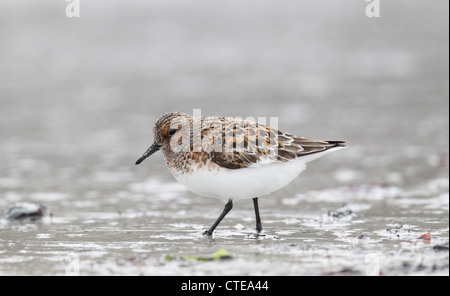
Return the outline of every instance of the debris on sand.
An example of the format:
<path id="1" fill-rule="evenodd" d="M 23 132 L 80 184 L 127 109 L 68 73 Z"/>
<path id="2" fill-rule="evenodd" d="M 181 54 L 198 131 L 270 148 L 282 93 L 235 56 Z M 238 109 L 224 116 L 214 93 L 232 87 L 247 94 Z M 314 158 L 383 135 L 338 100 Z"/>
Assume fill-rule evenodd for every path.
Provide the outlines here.
<path id="1" fill-rule="evenodd" d="M 170 261 L 174 260 L 175 259 L 180 259 L 190 261 L 197 261 L 204 262 L 218 260 L 223 260 L 230 259 L 232 258 L 228 252 L 228 251 L 224 249 L 221 249 L 216 252 L 210 256 L 195 256 L 189 255 L 175 256 L 170 254 L 166 255 L 165 260 Z"/>
<path id="2" fill-rule="evenodd" d="M 399 240 L 401 235 L 404 236 L 405 234 L 408 235 L 412 232 L 408 229 L 406 229 L 402 226 L 404 225 L 395 224 L 393 225 L 386 225 L 386 231 L 389 233 L 395 235 Z"/>
<path id="3" fill-rule="evenodd" d="M 45 206 L 26 202 L 19 202 L 8 207 L 5 212 L 4 218 L 8 220 L 29 220 L 34 221 L 46 216 L 51 216 L 51 214 Z"/>
<path id="4" fill-rule="evenodd" d="M 444 251 L 449 252 L 449 248 L 448 246 L 440 245 L 435 245 L 434 247 L 433 245 L 433 250 L 436 251 Z"/>
<path id="5" fill-rule="evenodd" d="M 334 211 L 328 211 L 328 216 L 330 216 L 336 218 L 340 218 L 348 216 L 352 214 L 353 213 L 351 209 L 347 206 L 344 206 Z"/>
<path id="6" fill-rule="evenodd" d="M 420 239 L 430 241 L 431 239 L 431 234 L 432 233 L 428 232 L 424 234 L 417 238 Z"/>

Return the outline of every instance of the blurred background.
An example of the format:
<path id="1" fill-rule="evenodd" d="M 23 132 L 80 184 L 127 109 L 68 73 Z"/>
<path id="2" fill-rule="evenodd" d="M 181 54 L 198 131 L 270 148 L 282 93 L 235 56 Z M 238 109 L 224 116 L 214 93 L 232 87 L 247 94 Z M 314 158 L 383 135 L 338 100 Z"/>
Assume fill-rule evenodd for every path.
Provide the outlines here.
<path id="1" fill-rule="evenodd" d="M 67 1 L 2 1 L 0 16 L 0 93 L 1 177 L 18 181 L 24 191 L 61 185 L 58 177 L 80 170 L 104 167 L 112 171 L 127 170 L 133 162 L 152 142 L 152 125 L 160 114 L 170 111 L 192 112 L 192 108 L 201 108 L 202 115 L 247 116 L 278 116 L 280 129 L 305 137 L 348 141 L 350 149 L 332 158 L 347 158 L 341 165 L 350 169 L 363 165 L 367 169 L 347 177 L 382 183 L 394 171 L 396 181 L 415 182 L 428 176 L 442 162 L 448 162 L 448 94 L 448 2 L 402 1 L 382 1 L 381 18 L 368 18 L 365 13 L 367 2 L 358 0 L 335 3 L 331 1 L 246 1 L 227 1 L 211 3 L 207 1 L 126 1 L 81 1 L 80 18 L 68 18 L 65 13 Z M 140 174 L 143 170 L 133 168 L 133 174 Z"/>
<path id="2" fill-rule="evenodd" d="M 1 0 L 0 17 L 0 210 L 15 201 L 43 202 L 51 206 L 55 215 L 68 216 L 85 211 L 87 207 L 101 211 L 127 211 L 131 184 L 156 179 L 167 183 L 174 182 L 159 154 L 136 168 L 133 163 L 153 141 L 152 125 L 160 114 L 171 111 L 191 112 L 200 107 L 203 115 L 278 117 L 279 128 L 300 136 L 329 140 L 346 140 L 349 148 L 315 162 L 296 184 L 277 194 L 282 196 L 345 185 L 374 184 L 413 188 L 434 180 L 448 179 L 449 131 L 449 56 L 448 1 L 400 0 L 381 1 L 380 18 L 368 18 L 365 13 L 368 2 L 362 0 L 330 1 L 321 0 L 291 1 L 260 0 L 256 1 L 176 1 L 154 0 L 148 1 L 80 0 L 80 18 L 68 18 L 65 12 L 68 1 Z M 143 199 L 134 208 L 151 208 L 155 199 Z M 218 211 L 223 207 L 212 200 L 209 204 Z M 204 202 L 203 198 L 190 195 L 193 201 Z M 150 184 L 145 194 L 150 194 L 156 190 Z M 447 200 L 447 233 L 448 237 L 448 204 Z M 444 186 L 448 197 L 448 181 Z"/>

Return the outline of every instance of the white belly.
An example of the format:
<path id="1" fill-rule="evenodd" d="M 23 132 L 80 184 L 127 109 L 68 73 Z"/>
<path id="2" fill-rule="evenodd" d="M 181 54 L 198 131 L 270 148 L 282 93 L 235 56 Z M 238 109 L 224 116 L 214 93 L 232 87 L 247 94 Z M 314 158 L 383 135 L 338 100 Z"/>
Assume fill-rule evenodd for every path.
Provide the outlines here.
<path id="1" fill-rule="evenodd" d="M 293 180 L 306 168 L 306 164 L 299 159 L 288 163 L 278 163 L 256 167 L 258 166 L 232 170 L 219 167 L 210 171 L 206 168 L 200 169 L 190 174 L 181 174 L 173 173 L 175 178 L 193 192 L 202 196 L 217 198 L 224 200 L 232 199 L 237 200 L 248 198 L 259 197 L 269 194 L 285 186 Z"/>
<path id="2" fill-rule="evenodd" d="M 187 174 L 180 174 L 176 171 L 171 172 L 177 180 L 193 192 L 201 196 L 217 198 L 227 201 L 228 199 L 237 200 L 264 196 L 282 188 L 295 179 L 306 167 L 306 163 L 334 151 L 341 149 L 340 147 L 326 151 L 306 156 L 284 163 L 274 163 L 263 165 L 255 165 L 250 167 L 238 169 L 226 169 L 214 164 L 217 167 L 210 170 L 207 168 L 202 168 Z"/>

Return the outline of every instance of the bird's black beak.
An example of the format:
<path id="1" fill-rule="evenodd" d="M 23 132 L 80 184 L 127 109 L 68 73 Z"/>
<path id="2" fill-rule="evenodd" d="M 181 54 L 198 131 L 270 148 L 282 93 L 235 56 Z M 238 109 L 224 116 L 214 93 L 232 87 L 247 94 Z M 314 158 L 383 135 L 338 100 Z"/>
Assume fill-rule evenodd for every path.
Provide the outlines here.
<path id="1" fill-rule="evenodd" d="M 161 145 L 157 144 L 158 143 L 154 142 L 141 157 L 137 160 L 135 164 L 138 165 L 147 158 L 160 149 Z"/>

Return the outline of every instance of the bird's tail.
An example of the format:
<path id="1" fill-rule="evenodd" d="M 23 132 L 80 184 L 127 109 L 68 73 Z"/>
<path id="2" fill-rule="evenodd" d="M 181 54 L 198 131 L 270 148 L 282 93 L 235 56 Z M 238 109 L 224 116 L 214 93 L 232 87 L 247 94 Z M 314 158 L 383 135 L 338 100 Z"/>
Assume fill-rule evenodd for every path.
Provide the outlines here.
<path id="1" fill-rule="evenodd" d="M 346 147 L 346 142 L 344 141 L 325 141 L 329 144 L 330 144 L 334 145 L 328 148 L 328 149 L 336 147 Z"/>

